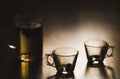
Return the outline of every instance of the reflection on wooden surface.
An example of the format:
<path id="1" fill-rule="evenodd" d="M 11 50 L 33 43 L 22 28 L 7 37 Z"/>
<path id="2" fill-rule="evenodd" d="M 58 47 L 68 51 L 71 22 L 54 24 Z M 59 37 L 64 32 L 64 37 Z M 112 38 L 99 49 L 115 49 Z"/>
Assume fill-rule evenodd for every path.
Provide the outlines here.
<path id="1" fill-rule="evenodd" d="M 28 79 L 29 73 L 29 69 L 28 65 L 29 67 L 29 62 L 21 62 L 21 78 L 24 79 Z"/>
<path id="2" fill-rule="evenodd" d="M 103 63 L 101 65 L 97 66 L 93 66 L 88 63 L 86 69 L 84 77 L 86 77 L 83 79 L 92 79 L 90 78 L 95 79 L 116 79 L 114 71 L 112 67 L 105 66 Z"/>
<path id="3" fill-rule="evenodd" d="M 0 71 L 2 75 L 1 74 L 0 79 L 119 79 L 119 68 L 116 68 L 113 64 L 113 67 L 111 62 L 110 64 L 112 65 L 107 66 L 109 65 L 103 64 L 99 66 L 92 66 L 85 62 L 87 64 L 79 63 L 80 64 L 76 65 L 76 68 L 74 72 L 72 73 L 74 74 L 68 75 L 60 75 L 59 73 L 55 73 L 57 72 L 56 69 L 47 65 L 46 64 L 45 58 L 43 58 L 43 62 L 40 61 L 40 60 L 32 62 L 12 62 L 7 65 L 3 65 L 5 66 L 3 67 L 0 66 L 1 70 L 2 71 Z M 83 66 L 85 67 L 82 67 Z"/>
<path id="4" fill-rule="evenodd" d="M 20 79 L 41 79 L 42 75 L 41 77 L 42 72 L 41 68 L 42 70 L 42 62 L 39 60 L 35 60 L 37 61 L 27 62 L 19 62 L 20 74 Z"/>
<path id="5" fill-rule="evenodd" d="M 88 63 L 85 63 L 87 64 L 83 66 L 86 66 L 85 69 L 82 70 L 83 69 L 79 68 L 79 70 L 75 70 L 75 72 L 71 75 L 67 76 L 63 75 L 61 75 L 58 73 L 55 74 L 56 70 L 54 70 L 54 68 L 47 66 L 46 69 L 47 67 L 47 71 L 43 71 L 47 73 L 43 76 L 46 76 L 46 79 L 118 79 L 116 76 L 116 74 L 114 70 L 115 69 L 109 66 L 104 65 L 104 63 L 102 63 L 98 65 L 92 65 Z M 80 71 L 81 69 L 82 71 L 81 73 Z"/>

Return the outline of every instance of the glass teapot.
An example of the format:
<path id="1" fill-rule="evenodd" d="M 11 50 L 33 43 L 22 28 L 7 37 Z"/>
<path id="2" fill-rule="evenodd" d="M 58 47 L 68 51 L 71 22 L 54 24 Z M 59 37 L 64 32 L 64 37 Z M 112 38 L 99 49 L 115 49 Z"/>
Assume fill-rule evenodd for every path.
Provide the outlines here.
<path id="1" fill-rule="evenodd" d="M 14 21 L 11 25 L 13 26 L 9 27 L 8 27 L 4 29 L 3 34 L 5 40 L 4 40 L 6 44 L 4 45 L 6 45 L 10 48 L 15 50 L 16 56 L 17 59 L 21 61 L 32 61 L 37 59 L 41 59 L 42 57 L 42 40 L 43 42 L 42 37 L 42 28 L 43 24 L 42 23 L 42 19 L 40 17 L 36 16 L 22 14 L 20 15 L 16 14 L 14 20 Z"/>

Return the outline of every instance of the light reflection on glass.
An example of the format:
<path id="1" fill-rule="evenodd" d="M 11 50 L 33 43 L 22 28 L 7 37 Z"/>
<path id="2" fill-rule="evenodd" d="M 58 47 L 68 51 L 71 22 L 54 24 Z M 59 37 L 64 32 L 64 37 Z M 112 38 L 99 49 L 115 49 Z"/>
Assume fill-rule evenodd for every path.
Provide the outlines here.
<path id="1" fill-rule="evenodd" d="M 24 79 L 28 79 L 29 73 L 29 62 L 21 62 L 21 78 Z"/>
<path id="2" fill-rule="evenodd" d="M 30 56 L 28 55 L 20 55 L 20 59 L 23 61 L 27 61 L 25 62 L 30 61 Z"/>
<path id="3" fill-rule="evenodd" d="M 16 46 L 12 45 L 9 44 L 8 47 L 12 49 L 16 49 Z"/>

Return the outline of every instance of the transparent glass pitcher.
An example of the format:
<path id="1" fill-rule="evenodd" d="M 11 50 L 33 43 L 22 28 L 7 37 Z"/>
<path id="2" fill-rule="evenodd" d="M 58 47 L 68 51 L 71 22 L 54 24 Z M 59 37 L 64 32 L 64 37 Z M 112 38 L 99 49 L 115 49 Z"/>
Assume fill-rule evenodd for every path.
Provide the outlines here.
<path id="1" fill-rule="evenodd" d="M 15 57 L 22 61 L 32 61 L 36 59 L 42 58 L 42 25 L 43 25 L 40 17 L 34 17 L 31 15 L 32 16 L 28 15 L 15 15 L 15 18 L 13 23 L 11 23 L 12 25 L 12 27 L 9 27 L 4 30 L 3 35 L 6 41 L 6 44 L 12 49 L 16 50 L 16 54 L 17 56 Z"/>

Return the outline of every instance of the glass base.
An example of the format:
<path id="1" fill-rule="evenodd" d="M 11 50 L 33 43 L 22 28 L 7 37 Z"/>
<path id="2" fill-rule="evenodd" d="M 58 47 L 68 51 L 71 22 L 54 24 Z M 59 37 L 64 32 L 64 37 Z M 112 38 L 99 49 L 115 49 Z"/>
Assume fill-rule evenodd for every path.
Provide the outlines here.
<path id="1" fill-rule="evenodd" d="M 89 61 L 88 60 L 88 65 L 91 66 L 99 66 L 103 65 L 103 62 L 101 61 L 91 61 L 93 62 Z"/>

